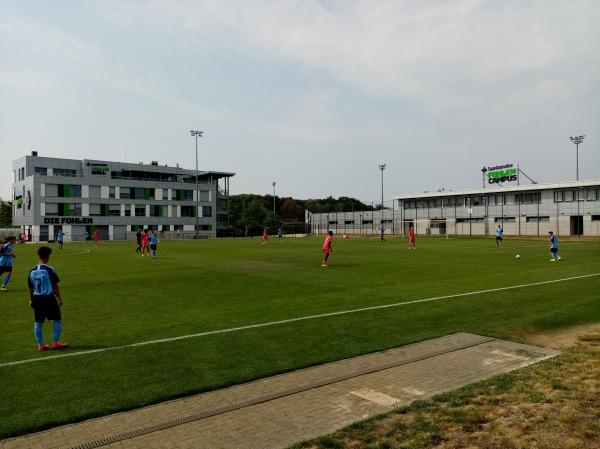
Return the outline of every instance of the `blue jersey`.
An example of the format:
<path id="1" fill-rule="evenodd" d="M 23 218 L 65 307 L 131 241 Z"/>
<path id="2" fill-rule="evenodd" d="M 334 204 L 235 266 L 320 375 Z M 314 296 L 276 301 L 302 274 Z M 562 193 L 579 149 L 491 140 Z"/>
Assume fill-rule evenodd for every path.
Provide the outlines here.
<path id="1" fill-rule="evenodd" d="M 13 258 L 12 256 L 13 250 L 13 246 L 9 243 L 5 243 L 0 250 L 0 266 L 4 267 L 8 266 L 12 266 L 13 262 Z"/>
<path id="2" fill-rule="evenodd" d="M 38 296 L 54 295 L 54 285 L 58 284 L 59 279 L 54 268 L 45 264 L 41 264 L 30 270 L 28 281 L 29 288 L 33 289 L 33 295 Z"/>
<path id="3" fill-rule="evenodd" d="M 156 245 L 158 242 L 158 240 L 157 236 L 153 235 L 151 235 L 149 239 L 149 243 L 152 245 Z"/>
<path id="4" fill-rule="evenodd" d="M 57 241 L 63 242 L 62 241 L 64 240 L 64 234 L 61 232 L 59 232 L 57 236 Z"/>
<path id="5" fill-rule="evenodd" d="M 501 228 L 497 228 L 496 231 L 496 237 L 502 237 L 503 233 L 503 229 Z"/>
<path id="6" fill-rule="evenodd" d="M 552 235 L 550 239 L 551 248 L 558 248 L 559 246 L 558 240 L 556 236 L 554 235 Z"/>

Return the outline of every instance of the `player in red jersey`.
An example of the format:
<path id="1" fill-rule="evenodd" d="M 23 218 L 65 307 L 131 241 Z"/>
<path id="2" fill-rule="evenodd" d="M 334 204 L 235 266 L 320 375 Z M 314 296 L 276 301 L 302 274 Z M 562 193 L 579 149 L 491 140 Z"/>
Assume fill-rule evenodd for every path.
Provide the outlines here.
<path id="1" fill-rule="evenodd" d="M 144 229 L 143 234 L 142 232 L 141 248 L 141 252 L 142 258 L 145 254 L 145 252 L 150 252 L 149 245 L 149 236 L 148 229 Z"/>
<path id="2" fill-rule="evenodd" d="M 266 227 L 265 227 L 263 231 L 263 239 L 261 243 L 261 244 L 265 244 L 268 243 L 268 231 Z"/>
<path id="3" fill-rule="evenodd" d="M 332 251 L 332 249 L 333 231 L 328 231 L 328 234 L 325 239 L 323 247 L 323 250 L 325 254 L 324 258 L 322 262 L 322 267 L 327 267 L 328 265 L 328 258 Z"/>
<path id="4" fill-rule="evenodd" d="M 414 228 L 411 227 L 409 231 L 409 243 L 408 247 L 409 251 L 411 249 L 416 250 L 415 237 L 415 235 Z"/>

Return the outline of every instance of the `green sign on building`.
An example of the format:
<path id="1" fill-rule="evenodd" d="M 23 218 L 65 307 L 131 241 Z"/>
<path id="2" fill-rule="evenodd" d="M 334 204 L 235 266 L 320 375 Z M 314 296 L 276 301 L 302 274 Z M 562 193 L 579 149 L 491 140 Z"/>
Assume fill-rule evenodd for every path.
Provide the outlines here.
<path id="1" fill-rule="evenodd" d="M 483 167 L 482 172 L 487 180 L 488 184 L 492 184 L 508 182 L 513 182 L 518 181 L 519 169 L 515 168 L 513 164 L 507 164 L 503 165 L 490 167 Z"/>

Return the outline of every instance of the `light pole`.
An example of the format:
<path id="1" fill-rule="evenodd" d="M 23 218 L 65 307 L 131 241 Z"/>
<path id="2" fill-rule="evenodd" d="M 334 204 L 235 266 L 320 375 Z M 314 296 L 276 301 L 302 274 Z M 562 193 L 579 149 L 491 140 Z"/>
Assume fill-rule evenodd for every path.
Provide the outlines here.
<path id="1" fill-rule="evenodd" d="M 276 201 L 275 202 L 276 188 L 276 182 L 274 182 L 272 183 L 273 189 L 273 215 L 275 218 Z"/>
<path id="2" fill-rule="evenodd" d="M 383 224 L 384 216 L 384 187 L 383 180 L 384 182 L 383 174 L 386 167 L 386 164 L 381 164 L 380 163 L 379 168 L 381 172 L 381 220 L 380 224 L 382 229 L 384 228 Z"/>
<path id="3" fill-rule="evenodd" d="M 196 192 L 196 202 L 195 225 L 196 236 L 199 230 L 199 201 L 198 178 L 198 137 L 202 137 L 204 131 L 194 130 L 190 131 L 191 136 L 195 137 L 195 170 Z"/>
<path id="4" fill-rule="evenodd" d="M 576 180 L 579 181 L 579 176 L 578 155 L 578 145 L 581 144 L 586 136 L 585 135 L 581 135 L 579 136 L 574 136 L 570 137 L 570 139 L 576 146 Z"/>
<path id="5" fill-rule="evenodd" d="M 386 167 L 386 164 L 381 164 L 380 163 L 379 168 L 381 172 L 381 207 L 382 211 L 384 207 L 384 190 L 383 177 L 383 173 Z"/>

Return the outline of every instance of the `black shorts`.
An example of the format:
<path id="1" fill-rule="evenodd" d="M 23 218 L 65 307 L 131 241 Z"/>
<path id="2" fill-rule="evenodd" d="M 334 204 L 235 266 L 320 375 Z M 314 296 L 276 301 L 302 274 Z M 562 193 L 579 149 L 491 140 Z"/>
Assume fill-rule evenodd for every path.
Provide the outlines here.
<path id="1" fill-rule="evenodd" d="M 154 251 L 157 249 L 157 244 L 150 244 L 150 249 Z"/>
<path id="2" fill-rule="evenodd" d="M 61 320 L 61 312 L 58 303 L 57 299 L 53 295 L 41 296 L 37 296 L 33 295 L 33 301 L 31 305 L 34 311 L 34 318 L 35 322 L 43 323 L 46 319 L 54 321 Z"/>
<path id="3" fill-rule="evenodd" d="M 502 237 L 500 236 L 496 236 L 496 240 L 498 241 L 502 241 Z"/>
<path id="4" fill-rule="evenodd" d="M 0 275 L 6 272 L 11 273 L 12 271 L 12 266 L 0 266 Z"/>
<path id="5" fill-rule="evenodd" d="M 558 252 L 558 248 L 551 248 L 551 253 L 556 254 Z"/>

